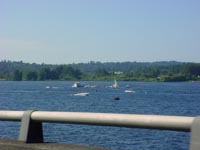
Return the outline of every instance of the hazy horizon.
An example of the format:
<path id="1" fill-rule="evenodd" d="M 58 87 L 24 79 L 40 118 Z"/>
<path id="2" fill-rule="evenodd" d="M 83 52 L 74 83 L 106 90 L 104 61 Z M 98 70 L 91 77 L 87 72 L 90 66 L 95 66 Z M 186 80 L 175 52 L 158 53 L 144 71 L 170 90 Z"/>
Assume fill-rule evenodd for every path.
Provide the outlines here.
<path id="1" fill-rule="evenodd" d="M 184 61 L 178 61 L 172 60 L 168 61 L 162 60 L 164 61 L 104 61 L 106 62 L 100 61 L 91 61 L 93 60 L 86 62 L 80 62 L 64 63 L 49 63 L 41 62 L 43 63 L 33 62 L 29 62 L 21 60 L 9 60 L 3 59 L 5 60 L 0 60 L 0 62 L 4 61 L 17 62 L 22 62 L 24 63 L 35 64 L 33 63 L 37 64 L 42 65 L 40 64 L 53 65 L 64 65 L 77 64 L 81 64 L 81 63 L 85 64 L 94 62 L 95 63 L 124 63 L 128 62 L 133 63 L 157 63 L 166 62 L 170 62 L 185 63 L 199 63 L 197 62 L 192 62 L 186 61 L 188 62 Z"/>
<path id="2" fill-rule="evenodd" d="M 56 1 L 52 0 L 32 0 L 28 1 L 24 0 L 0 0 L 0 16 L 1 20 L 0 29 L 0 60 L 20 61 L 33 63 L 58 64 L 87 63 L 91 61 L 99 62 L 148 62 L 167 61 L 190 62 L 200 63 L 200 18 L 199 20 L 200 12 L 200 1 L 196 0 L 186 1 L 188 0 L 170 0 L 166 1 L 154 0 L 150 1 L 146 0 L 100 0 L 60 0 Z"/>

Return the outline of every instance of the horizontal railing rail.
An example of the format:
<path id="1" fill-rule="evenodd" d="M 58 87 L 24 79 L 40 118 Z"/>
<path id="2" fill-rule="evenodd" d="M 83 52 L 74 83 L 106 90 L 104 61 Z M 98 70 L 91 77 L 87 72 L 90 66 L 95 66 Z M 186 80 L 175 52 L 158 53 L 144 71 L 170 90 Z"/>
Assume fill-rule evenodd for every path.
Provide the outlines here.
<path id="1" fill-rule="evenodd" d="M 45 122 L 61 123 L 74 124 L 99 125 L 102 126 L 113 126 L 133 128 L 157 129 L 162 130 L 172 130 L 177 131 L 192 132 L 190 143 L 190 150 L 198 150 L 193 147 L 200 149 L 200 121 L 199 117 L 172 116 L 150 115 L 123 114 L 105 113 L 99 113 L 77 112 L 60 112 L 38 111 L 0 111 L 0 120 L 5 121 L 22 121 L 20 132 L 19 140 L 27 142 L 43 142 L 42 123 Z M 192 131 L 195 130 L 195 134 L 194 131 Z"/>
<path id="2" fill-rule="evenodd" d="M 57 112 L 39 111 L 35 111 L 31 113 L 31 120 L 41 122 L 67 123 L 70 124 L 87 124 L 91 125 L 112 126 L 116 126 L 134 128 L 147 128 L 153 129 L 151 128 L 157 129 L 181 131 L 189 132 L 193 121 L 194 117 L 171 116 L 149 115 L 145 115 L 125 114 L 103 113 L 96 113 L 74 112 Z M 21 120 L 24 113 L 24 111 L 0 111 L 0 120 L 15 121 L 19 121 Z"/>

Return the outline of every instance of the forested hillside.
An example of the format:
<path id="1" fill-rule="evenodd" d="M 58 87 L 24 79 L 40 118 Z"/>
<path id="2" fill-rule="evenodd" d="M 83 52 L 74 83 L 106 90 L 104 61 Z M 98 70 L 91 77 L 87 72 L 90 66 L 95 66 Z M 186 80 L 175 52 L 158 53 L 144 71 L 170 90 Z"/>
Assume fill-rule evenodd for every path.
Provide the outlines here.
<path id="1" fill-rule="evenodd" d="M 200 80 L 200 63 L 185 63 L 172 61 L 154 62 L 150 63 L 148 62 L 142 63 L 144 62 L 109 62 L 103 63 L 99 62 L 95 62 L 72 64 L 59 65 L 45 64 L 25 63 L 21 61 L 17 62 L 7 61 L 0 61 L 0 80 L 15 80 L 19 81 L 24 80 L 35 80 L 33 81 L 40 80 L 113 80 L 114 77 L 117 77 L 117 80 L 130 81 L 191 81 L 189 80 L 195 81 Z"/>
<path id="2" fill-rule="evenodd" d="M 125 73 L 132 72 L 136 72 L 141 70 L 145 70 L 149 68 L 156 67 L 156 68 L 160 67 L 164 67 L 169 68 L 173 66 L 173 67 L 178 65 L 183 64 L 178 62 L 173 61 L 167 62 L 152 62 L 154 63 L 145 62 L 147 63 L 143 62 L 105 62 L 107 63 L 95 62 L 92 61 L 88 63 L 70 64 L 73 68 L 79 69 L 84 73 L 92 74 L 99 68 L 103 68 L 109 72 L 118 71 L 124 72 Z"/>

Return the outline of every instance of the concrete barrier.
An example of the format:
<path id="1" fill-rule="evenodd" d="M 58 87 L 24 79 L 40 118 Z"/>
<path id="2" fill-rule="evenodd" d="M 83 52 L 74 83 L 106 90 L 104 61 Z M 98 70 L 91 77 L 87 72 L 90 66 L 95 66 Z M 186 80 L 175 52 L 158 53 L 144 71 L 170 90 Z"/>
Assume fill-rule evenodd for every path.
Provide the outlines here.
<path id="1" fill-rule="evenodd" d="M 0 111 L 0 120 L 5 121 L 21 121 L 21 126 L 20 130 L 19 141 L 23 141 L 27 143 L 39 143 L 43 142 L 42 122 L 62 123 L 73 124 L 85 124 L 89 125 L 110 126 L 124 127 L 133 128 L 158 129 L 159 130 L 169 130 L 178 131 L 191 132 L 190 146 L 190 150 L 200 150 L 200 117 L 195 117 L 173 116 L 147 115 L 123 114 L 101 113 L 96 113 L 74 112 L 58 112 L 36 111 Z"/>

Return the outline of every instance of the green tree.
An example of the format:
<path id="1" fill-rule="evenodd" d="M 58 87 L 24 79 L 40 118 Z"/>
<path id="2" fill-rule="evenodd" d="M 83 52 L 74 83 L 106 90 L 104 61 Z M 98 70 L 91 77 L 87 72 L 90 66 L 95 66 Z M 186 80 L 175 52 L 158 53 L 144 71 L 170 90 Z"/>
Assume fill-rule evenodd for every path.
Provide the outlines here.
<path id="1" fill-rule="evenodd" d="M 14 71 L 13 80 L 16 81 L 21 81 L 22 79 L 22 71 L 16 70 Z"/>
<path id="2" fill-rule="evenodd" d="M 38 78 L 38 73 L 35 71 L 31 71 L 27 73 L 26 78 L 28 80 L 36 81 Z"/>
<path id="3" fill-rule="evenodd" d="M 73 69 L 72 67 L 68 66 L 60 66 L 56 68 L 57 71 L 60 75 L 60 79 L 65 79 L 63 80 L 70 79 L 80 79 L 82 75 L 82 72 L 78 69 Z"/>
<path id="4" fill-rule="evenodd" d="M 182 70 L 182 71 L 184 74 L 188 74 L 196 76 L 200 75 L 200 64 L 190 63 L 188 64 L 183 65 Z"/>
<path id="5" fill-rule="evenodd" d="M 39 80 L 49 80 L 50 78 L 49 73 L 50 75 L 50 69 L 48 68 L 42 68 L 39 73 Z"/>
<path id="6" fill-rule="evenodd" d="M 103 68 L 97 68 L 95 71 L 95 75 L 98 76 L 106 76 L 110 74 Z"/>
<path id="7" fill-rule="evenodd" d="M 168 82 L 177 82 L 186 81 L 187 80 L 186 76 L 180 74 L 180 76 L 178 73 L 177 75 L 173 75 L 169 76 L 165 75 L 167 76 L 162 76 L 161 79 L 161 81 Z"/>

